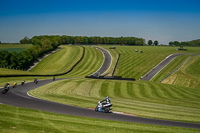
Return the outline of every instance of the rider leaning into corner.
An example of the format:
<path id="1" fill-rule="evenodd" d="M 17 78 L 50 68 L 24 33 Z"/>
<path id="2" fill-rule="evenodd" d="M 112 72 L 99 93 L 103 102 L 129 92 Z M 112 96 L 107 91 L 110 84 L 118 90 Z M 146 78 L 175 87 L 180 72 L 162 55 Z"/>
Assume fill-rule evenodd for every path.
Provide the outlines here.
<path id="1" fill-rule="evenodd" d="M 108 96 L 105 98 L 105 99 L 98 102 L 98 107 L 100 108 L 104 107 L 102 105 L 103 102 L 107 102 L 105 103 L 108 104 L 110 103 L 110 100 Z"/>

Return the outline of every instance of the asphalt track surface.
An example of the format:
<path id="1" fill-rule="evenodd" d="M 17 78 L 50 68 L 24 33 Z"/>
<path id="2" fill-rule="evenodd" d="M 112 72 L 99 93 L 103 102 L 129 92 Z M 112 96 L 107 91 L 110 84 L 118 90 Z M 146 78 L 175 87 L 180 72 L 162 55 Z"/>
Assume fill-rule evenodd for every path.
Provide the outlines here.
<path id="1" fill-rule="evenodd" d="M 145 75 L 141 78 L 141 80 L 145 80 L 149 81 L 159 72 L 168 64 L 174 59 L 178 56 L 182 54 L 173 54 L 167 57 L 160 63 L 151 70 Z"/>
<path id="2" fill-rule="evenodd" d="M 95 111 L 90 109 L 72 106 L 44 100 L 32 97 L 33 96 L 28 95 L 28 91 L 35 89 L 39 87 L 55 81 L 51 80 L 53 79 L 47 79 L 49 80 L 44 80 L 40 81 L 36 84 L 32 82 L 28 83 L 26 83 L 22 86 L 19 85 L 14 88 L 10 87 L 10 90 L 5 94 L 0 94 L 0 103 L 6 104 L 14 106 L 27 108 L 45 111 L 59 114 L 63 114 L 76 116 L 80 116 L 94 118 L 110 120 L 120 121 L 137 123 L 150 124 L 156 125 L 171 126 L 179 127 L 192 128 L 196 128 L 200 129 L 200 124 L 191 123 L 179 122 L 173 121 L 161 120 L 146 118 L 139 117 L 135 116 L 112 113 L 108 113 L 96 112 Z M 64 80 L 62 79 L 57 79 L 56 81 L 60 80 Z"/>
<path id="3" fill-rule="evenodd" d="M 111 64 L 112 60 L 112 58 L 109 52 L 106 50 L 102 48 L 98 47 L 95 47 L 98 49 L 103 53 L 104 57 L 104 61 L 102 65 L 99 70 L 98 70 L 94 73 L 99 73 L 100 75 L 104 73 L 104 71 L 105 73 L 107 69 L 108 70 Z"/>

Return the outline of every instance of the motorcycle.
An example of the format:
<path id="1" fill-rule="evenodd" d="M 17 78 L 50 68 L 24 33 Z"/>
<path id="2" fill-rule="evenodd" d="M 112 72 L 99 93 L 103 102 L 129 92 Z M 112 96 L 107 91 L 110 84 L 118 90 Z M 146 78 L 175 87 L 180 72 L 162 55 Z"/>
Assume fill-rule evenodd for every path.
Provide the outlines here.
<path id="1" fill-rule="evenodd" d="M 13 85 L 13 88 L 15 88 L 17 84 L 16 81 Z"/>
<path id="2" fill-rule="evenodd" d="M 99 111 L 100 112 L 109 113 L 111 109 L 112 110 L 110 107 L 113 105 L 110 103 L 98 103 L 96 107 L 95 106 L 95 111 L 98 112 Z"/>
<path id="3" fill-rule="evenodd" d="M 9 88 L 3 88 L 2 94 L 4 94 L 8 92 Z"/>
<path id="4" fill-rule="evenodd" d="M 23 86 L 25 82 L 24 79 L 21 84 L 21 86 Z"/>

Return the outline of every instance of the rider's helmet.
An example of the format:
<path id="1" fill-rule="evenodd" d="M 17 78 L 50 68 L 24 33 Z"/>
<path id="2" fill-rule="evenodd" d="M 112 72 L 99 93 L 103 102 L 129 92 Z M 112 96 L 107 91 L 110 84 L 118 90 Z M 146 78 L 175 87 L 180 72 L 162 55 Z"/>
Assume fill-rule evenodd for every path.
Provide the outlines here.
<path id="1" fill-rule="evenodd" d="M 106 98 L 107 99 L 109 99 L 108 95 Z"/>

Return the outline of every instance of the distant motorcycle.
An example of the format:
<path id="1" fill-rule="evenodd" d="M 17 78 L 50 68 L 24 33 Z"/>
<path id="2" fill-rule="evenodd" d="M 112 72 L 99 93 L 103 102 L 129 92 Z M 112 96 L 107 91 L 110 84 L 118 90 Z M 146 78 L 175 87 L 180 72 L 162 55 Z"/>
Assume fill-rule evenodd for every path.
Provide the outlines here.
<path id="1" fill-rule="evenodd" d="M 35 85 L 36 84 L 40 81 L 36 78 L 34 80 Z"/>
<path id="2" fill-rule="evenodd" d="M 9 85 L 7 85 L 7 86 L 3 88 L 2 94 L 3 94 L 7 93 L 9 89 Z"/>
<path id="3" fill-rule="evenodd" d="M 21 84 L 22 87 L 25 83 L 25 80 L 23 80 Z"/>
<path id="4" fill-rule="evenodd" d="M 15 81 L 13 84 L 13 88 L 14 88 L 18 85 L 17 84 Z"/>

